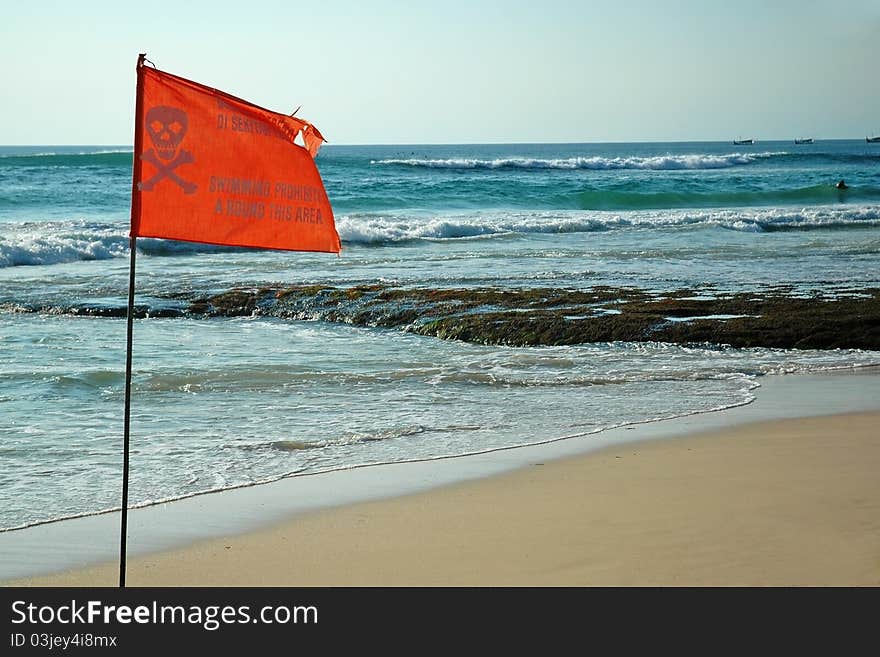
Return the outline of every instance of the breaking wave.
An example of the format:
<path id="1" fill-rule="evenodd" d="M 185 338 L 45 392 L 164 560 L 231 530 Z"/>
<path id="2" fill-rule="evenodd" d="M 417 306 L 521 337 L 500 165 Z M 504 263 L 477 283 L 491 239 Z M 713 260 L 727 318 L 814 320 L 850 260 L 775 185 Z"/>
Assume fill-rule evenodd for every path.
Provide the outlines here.
<path id="1" fill-rule="evenodd" d="M 559 211 L 484 212 L 428 218 L 399 214 L 353 214 L 337 217 L 336 226 L 342 240 L 345 244 L 379 245 L 418 241 L 503 238 L 531 234 L 567 234 L 632 229 L 664 229 L 692 226 L 711 226 L 743 232 L 805 231 L 880 227 L 880 206 L 839 207 L 829 206 L 807 208 L 695 209 L 629 211 L 625 212 L 565 210 Z M 0 237 L 0 268 L 39 265 L 49 265 L 127 257 L 129 245 L 126 226 L 82 222 L 6 224 L 15 228 Z M 140 238 L 137 251 L 152 258 L 203 253 L 253 251 L 248 249 L 148 238 Z"/>
<path id="2" fill-rule="evenodd" d="M 104 260 L 123 256 L 128 253 L 128 237 L 124 232 L 100 225 L 77 223 L 52 224 L 47 223 L 28 223 L 16 225 L 12 231 L 0 237 L 0 268 L 33 265 L 47 265 L 90 260 Z"/>
<path id="3" fill-rule="evenodd" d="M 0 268 L 24 266 L 51 265 L 82 261 L 106 260 L 128 256 L 129 250 L 128 228 L 118 225 L 83 222 L 30 222 L 18 224 L 4 224 L 5 234 L 0 234 Z M 223 250 L 242 250 L 228 247 L 146 238 L 140 238 L 138 242 L 138 251 L 147 255 L 158 256 L 208 252 Z"/>
<path id="4" fill-rule="evenodd" d="M 631 228 L 648 229 L 704 225 L 745 232 L 762 232 L 880 227 L 880 205 L 855 208 L 754 209 L 748 210 L 719 209 L 715 210 L 632 212 L 623 213 L 603 212 L 530 212 L 465 215 L 427 219 L 393 216 L 350 215 L 337 218 L 337 228 L 343 242 L 378 245 L 420 240 L 478 239 L 527 234 L 565 234 L 617 230 Z"/>
<path id="5" fill-rule="evenodd" d="M 49 151 L 45 152 L 0 154 L 0 168 L 9 167 L 60 167 L 103 166 L 131 166 L 133 149 L 100 148 L 93 150 L 85 150 L 77 152 L 57 152 Z"/>
<path id="6" fill-rule="evenodd" d="M 441 169 L 551 169 L 572 170 L 576 169 L 599 170 L 643 169 L 652 170 L 710 169 L 717 169 L 748 165 L 760 160 L 788 154 L 784 152 L 764 152 L 760 153 L 733 153 L 721 155 L 702 154 L 669 155 L 641 157 L 603 157 L 599 156 L 543 159 L 518 157 L 512 158 L 480 159 L 468 158 L 432 159 L 394 159 L 372 160 L 371 164 L 379 166 L 399 166 Z"/>

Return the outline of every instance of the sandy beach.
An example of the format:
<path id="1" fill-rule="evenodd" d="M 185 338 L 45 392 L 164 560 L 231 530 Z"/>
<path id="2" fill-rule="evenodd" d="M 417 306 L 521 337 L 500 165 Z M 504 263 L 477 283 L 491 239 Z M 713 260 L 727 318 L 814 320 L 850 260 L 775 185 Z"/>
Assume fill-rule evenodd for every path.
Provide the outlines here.
<path id="1" fill-rule="evenodd" d="M 189 547 L 134 558 L 129 561 L 128 581 L 131 586 L 249 585 L 264 586 L 439 586 L 443 585 L 660 586 L 880 586 L 880 412 L 758 422 L 681 438 L 630 443 L 573 458 L 535 463 L 514 472 L 401 497 L 344 506 L 297 516 L 264 530 L 203 541 Z M 114 586 L 118 565 L 114 563 L 11 582 L 17 585 Z"/>

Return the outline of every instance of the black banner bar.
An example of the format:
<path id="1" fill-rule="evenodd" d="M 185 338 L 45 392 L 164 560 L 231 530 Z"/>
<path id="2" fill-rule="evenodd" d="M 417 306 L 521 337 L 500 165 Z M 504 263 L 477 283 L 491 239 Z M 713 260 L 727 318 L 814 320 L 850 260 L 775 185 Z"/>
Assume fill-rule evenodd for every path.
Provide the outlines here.
<path id="1" fill-rule="evenodd" d="M 274 647 L 288 654 L 312 649 L 337 655 L 340 647 L 392 649 L 409 654 L 434 653 L 440 648 L 457 650 L 456 654 L 470 654 L 477 645 L 515 648 L 518 655 L 527 648 L 539 654 L 608 652 L 602 646 L 613 646 L 612 654 L 642 646 L 683 648 L 704 646 L 706 655 L 738 645 L 753 654 L 765 654 L 771 645 L 786 649 L 805 641 L 815 650 L 824 645 L 834 654 L 846 654 L 846 648 L 873 632 L 878 589 L 757 589 L 415 588 L 43 588 L 6 588 L 0 593 L 4 633 L 0 638 L 3 655 L 90 650 L 106 654 L 139 654 L 153 650 L 176 655 L 182 648 L 219 649 L 222 654 Z"/>

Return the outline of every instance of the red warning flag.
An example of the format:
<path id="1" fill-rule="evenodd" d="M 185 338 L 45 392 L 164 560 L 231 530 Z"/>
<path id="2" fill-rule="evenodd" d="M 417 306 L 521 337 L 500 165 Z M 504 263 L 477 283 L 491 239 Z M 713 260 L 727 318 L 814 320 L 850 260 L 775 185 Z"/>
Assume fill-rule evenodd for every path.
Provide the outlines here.
<path id="1" fill-rule="evenodd" d="M 223 92 L 145 65 L 139 60 L 137 71 L 137 90 L 131 236 L 161 238 L 213 244 L 304 251 L 339 252 L 341 248 L 331 206 L 313 158 L 324 139 L 315 127 L 301 119 L 264 109 Z"/>

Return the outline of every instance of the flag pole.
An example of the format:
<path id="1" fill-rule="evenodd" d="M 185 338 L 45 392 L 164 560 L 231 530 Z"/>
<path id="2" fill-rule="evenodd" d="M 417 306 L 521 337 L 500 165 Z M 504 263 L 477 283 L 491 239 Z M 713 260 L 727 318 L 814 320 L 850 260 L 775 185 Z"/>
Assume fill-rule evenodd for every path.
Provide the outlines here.
<path id="1" fill-rule="evenodd" d="M 141 137 L 143 120 L 142 77 L 140 70 L 143 66 L 146 54 L 140 53 L 137 62 L 137 90 L 136 97 L 131 212 L 130 253 L 130 262 L 127 317 L 126 365 L 125 380 L 123 438 L 123 465 L 121 511 L 119 587 L 124 589 L 126 574 L 127 516 L 128 508 L 131 388 L 132 368 L 133 332 L 136 260 L 136 238 L 135 221 L 139 220 L 140 200 L 137 187 L 141 176 L 141 165 L 140 154 L 142 150 Z"/>
<path id="2" fill-rule="evenodd" d="M 123 472 L 121 511 L 119 588 L 125 588 L 128 496 L 130 440 L 130 415 L 132 363 L 135 276 L 136 250 L 136 237 L 132 236 L 130 240 L 130 264 L 127 321 L 127 340 L 125 386 L 124 403 Z"/>

